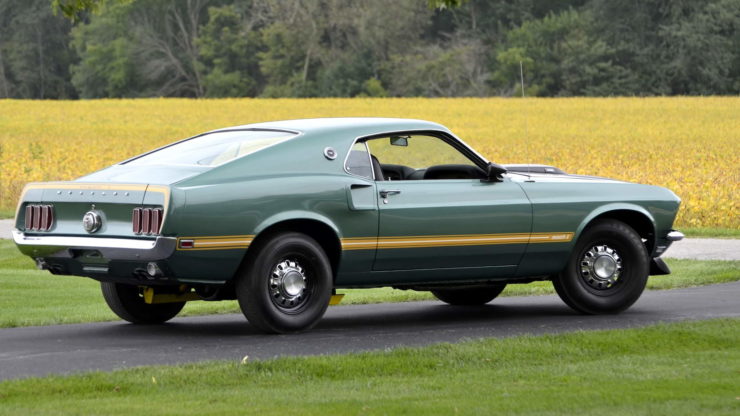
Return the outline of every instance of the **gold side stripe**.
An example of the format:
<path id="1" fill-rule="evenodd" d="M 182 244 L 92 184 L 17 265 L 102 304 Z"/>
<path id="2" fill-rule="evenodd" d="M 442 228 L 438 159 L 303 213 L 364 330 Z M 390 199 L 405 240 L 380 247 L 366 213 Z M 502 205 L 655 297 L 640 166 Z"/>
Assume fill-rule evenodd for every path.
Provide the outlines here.
<path id="1" fill-rule="evenodd" d="M 531 235 L 529 243 L 538 243 L 561 242 L 569 242 L 573 239 L 574 233 L 570 232 L 565 233 L 535 233 Z"/>
<path id="2" fill-rule="evenodd" d="M 179 239 L 191 240 L 198 239 L 207 240 L 216 239 L 220 240 L 227 239 L 252 239 L 256 236 L 252 235 L 222 235 L 220 236 L 187 236 L 179 237 Z"/>
<path id="3" fill-rule="evenodd" d="M 196 240 L 194 243 L 194 248 L 216 247 L 233 246 L 248 246 L 251 242 L 251 240 L 238 240 L 217 242 L 211 241 L 204 241 Z"/>
<path id="4" fill-rule="evenodd" d="M 231 246 L 209 247 L 193 248 L 183 249 L 179 248 L 176 250 L 183 251 L 201 251 L 218 250 L 241 249 L 246 249 L 250 246 L 248 245 L 233 245 L 235 246 Z"/>
<path id="5" fill-rule="evenodd" d="M 387 241 L 417 239 L 421 239 L 425 240 L 432 239 L 469 239 L 473 238 L 477 239 L 490 238 L 522 238 L 527 239 L 533 234 L 525 233 L 501 233 L 499 234 L 474 234 L 452 235 L 436 235 L 414 236 L 402 236 L 380 237 L 380 240 Z"/>
<path id="6" fill-rule="evenodd" d="M 148 188 L 146 184 L 120 184 L 98 183 L 90 183 L 82 182 L 78 183 L 68 182 L 46 182 L 42 183 L 29 183 L 23 190 L 36 189 L 56 189 L 79 190 L 117 190 L 140 191 L 144 191 Z"/>
<path id="7" fill-rule="evenodd" d="M 397 248 L 416 248 L 458 246 L 513 244 L 570 242 L 575 234 L 568 232 L 561 232 L 557 233 L 536 233 L 528 234 L 524 233 L 496 234 L 452 235 L 418 236 L 403 236 L 372 238 L 363 237 L 347 238 L 341 240 L 342 250 L 355 250 Z"/>
<path id="8" fill-rule="evenodd" d="M 215 250 L 238 249 L 247 249 L 253 240 L 254 235 L 236 235 L 234 236 L 209 236 L 187 237 L 178 237 L 177 250 L 191 251 L 194 250 Z M 181 248 L 179 243 L 183 240 L 193 240 L 193 248 Z"/>

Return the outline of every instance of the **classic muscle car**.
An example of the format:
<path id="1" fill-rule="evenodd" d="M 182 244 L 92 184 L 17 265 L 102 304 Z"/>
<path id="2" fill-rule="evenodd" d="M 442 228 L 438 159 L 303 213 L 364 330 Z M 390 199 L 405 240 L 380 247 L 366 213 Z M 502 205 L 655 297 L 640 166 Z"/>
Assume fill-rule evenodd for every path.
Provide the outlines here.
<path id="1" fill-rule="evenodd" d="M 648 276 L 670 272 L 659 256 L 683 234 L 671 228 L 681 200 L 669 189 L 595 177 L 569 175 L 554 167 L 539 165 L 512 165 L 508 168 L 489 162 L 442 125 L 420 120 L 368 118 L 335 118 L 268 122 L 221 129 L 179 141 L 69 182 L 28 183 L 19 202 L 13 237 L 20 250 L 53 274 L 85 276 L 100 281 L 104 300 L 119 317 L 133 323 L 160 323 L 175 317 L 187 301 L 236 299 L 248 321 L 263 332 L 284 333 L 305 330 L 317 323 L 340 288 L 390 287 L 431 292 L 441 301 L 455 305 L 481 305 L 493 300 L 507 285 L 550 279 L 559 295 L 574 310 L 588 314 L 615 313 L 630 307 L 643 292 Z"/>

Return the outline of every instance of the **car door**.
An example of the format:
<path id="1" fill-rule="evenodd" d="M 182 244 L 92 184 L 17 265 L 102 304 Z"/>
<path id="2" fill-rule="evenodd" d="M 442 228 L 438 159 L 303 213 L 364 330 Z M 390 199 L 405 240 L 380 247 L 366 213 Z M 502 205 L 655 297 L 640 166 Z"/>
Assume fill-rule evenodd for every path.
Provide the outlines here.
<path id="1" fill-rule="evenodd" d="M 376 178 L 379 213 L 379 232 L 377 250 L 373 270 L 380 271 L 460 268 L 475 268 L 496 269 L 504 275 L 515 270 L 526 248 L 531 228 L 531 205 L 520 186 L 506 179 L 501 182 L 486 180 L 484 172 L 478 165 L 484 163 L 471 158 L 472 152 L 465 154 L 463 145 L 451 137 L 440 134 L 409 134 L 368 140 L 367 144 L 379 169 L 383 171 L 383 178 Z"/>

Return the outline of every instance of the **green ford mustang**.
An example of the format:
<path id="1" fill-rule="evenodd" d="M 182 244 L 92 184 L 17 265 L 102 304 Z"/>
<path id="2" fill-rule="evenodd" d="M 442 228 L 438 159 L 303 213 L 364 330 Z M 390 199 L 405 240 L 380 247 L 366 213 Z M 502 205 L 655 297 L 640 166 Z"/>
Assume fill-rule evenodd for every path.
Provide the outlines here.
<path id="1" fill-rule="evenodd" d="M 506 167 L 490 163 L 440 124 L 416 120 L 368 118 L 338 118 L 271 122 L 221 129 L 180 141 L 69 182 L 30 183 L 24 191 L 18 207 L 13 238 L 21 251 L 36 260 L 38 267 L 56 274 L 87 276 L 100 281 L 105 300 L 118 317 L 134 323 L 161 323 L 174 317 L 189 300 L 237 299 L 249 323 L 266 332 L 282 333 L 306 330 L 317 323 L 330 303 L 339 299 L 335 289 L 389 286 L 402 289 L 430 291 L 439 299 L 453 305 L 476 305 L 490 302 L 509 284 L 551 279 L 560 297 L 576 311 L 591 314 L 620 312 L 638 300 L 650 275 L 670 273 L 658 256 L 683 235 L 671 228 L 681 200 L 669 189 L 595 177 L 568 175 L 558 169 L 540 165 L 513 165 Z"/>

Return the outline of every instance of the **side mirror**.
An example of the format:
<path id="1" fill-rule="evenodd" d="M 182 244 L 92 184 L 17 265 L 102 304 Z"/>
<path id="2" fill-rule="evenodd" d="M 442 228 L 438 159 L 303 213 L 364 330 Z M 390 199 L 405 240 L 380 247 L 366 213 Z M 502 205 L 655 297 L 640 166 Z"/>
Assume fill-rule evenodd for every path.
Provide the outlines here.
<path id="1" fill-rule="evenodd" d="M 486 177 L 488 181 L 500 182 L 503 181 L 502 175 L 507 172 L 506 168 L 500 165 L 495 163 L 489 162 L 486 169 Z"/>

